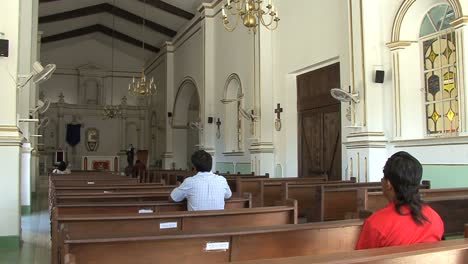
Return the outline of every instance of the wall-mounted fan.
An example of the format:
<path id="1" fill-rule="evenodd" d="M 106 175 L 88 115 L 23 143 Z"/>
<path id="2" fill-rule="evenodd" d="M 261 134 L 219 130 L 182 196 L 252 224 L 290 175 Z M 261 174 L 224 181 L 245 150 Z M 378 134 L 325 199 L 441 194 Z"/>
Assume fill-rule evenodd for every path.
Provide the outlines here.
<path id="1" fill-rule="evenodd" d="M 330 92 L 333 98 L 334 98 L 342 102 L 349 102 L 358 103 L 360 102 L 359 95 L 360 94 L 356 93 L 355 94 L 347 92 L 339 88 L 332 88 Z"/>
<path id="2" fill-rule="evenodd" d="M 26 78 L 26 80 L 22 83 L 17 82 L 17 88 L 20 89 L 27 85 L 31 79 L 35 84 L 39 84 L 47 80 L 51 77 L 53 73 L 56 69 L 56 65 L 54 64 L 49 64 L 44 67 L 40 64 L 42 63 L 35 61 L 32 66 L 33 68 L 33 72 L 28 75 L 20 75 L 17 77 Z"/>
<path id="3" fill-rule="evenodd" d="M 40 120 L 38 125 L 37 128 L 38 129 L 47 127 L 49 123 L 49 119 L 50 118 L 46 117 Z"/>
<path id="4" fill-rule="evenodd" d="M 189 122 L 188 125 L 189 128 L 192 129 L 202 131 L 203 129 L 201 122 Z"/>
<path id="5" fill-rule="evenodd" d="M 252 109 L 251 112 L 246 111 L 246 110 L 241 107 L 239 107 L 240 112 L 241 116 L 245 118 L 246 119 L 250 120 L 252 122 L 256 121 L 258 118 L 258 116 L 253 114 L 255 113 L 253 111 Z"/>
<path id="6" fill-rule="evenodd" d="M 39 100 L 38 100 L 36 108 L 32 109 L 30 109 L 31 113 L 31 115 L 33 115 L 37 112 L 40 112 L 38 113 L 43 114 L 49 109 L 50 105 L 50 100 L 46 99 L 45 101 Z"/>

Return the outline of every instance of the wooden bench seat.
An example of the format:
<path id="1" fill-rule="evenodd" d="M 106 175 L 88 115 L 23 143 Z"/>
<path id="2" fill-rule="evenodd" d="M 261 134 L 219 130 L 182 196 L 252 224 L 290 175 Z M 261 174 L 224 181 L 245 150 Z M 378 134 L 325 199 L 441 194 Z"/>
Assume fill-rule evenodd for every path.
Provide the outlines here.
<path id="1" fill-rule="evenodd" d="M 54 234 L 53 241 L 54 257 L 59 254 L 64 238 L 69 237 L 81 238 L 116 236 L 141 236 L 173 233 L 179 231 L 202 230 L 212 230 L 223 229 L 227 227 L 242 227 L 263 226 L 293 224 L 297 224 L 297 204 L 294 200 L 285 201 L 285 205 L 281 206 L 258 208 L 250 208 L 215 211 L 177 212 L 164 212 L 156 214 L 147 214 L 141 215 L 137 214 L 107 215 L 100 214 L 92 215 L 58 216 L 54 210 L 53 224 Z"/>
<path id="2" fill-rule="evenodd" d="M 55 196 L 55 204 L 61 204 L 66 203 L 68 204 L 73 203 L 96 202 L 110 202 L 108 201 L 117 202 L 126 202 L 149 201 L 167 201 L 170 194 L 170 192 L 164 192 L 143 193 L 123 194 L 116 194 L 116 193 L 93 195 L 77 195 Z"/>
<path id="3" fill-rule="evenodd" d="M 53 183 L 55 187 L 66 186 L 87 186 L 91 185 L 96 186 L 108 186 L 112 185 L 116 186 L 121 185 L 135 184 L 139 183 L 137 179 L 134 179 L 128 178 L 126 179 L 110 179 L 106 180 L 102 179 L 92 179 L 62 180 L 54 180 Z"/>
<path id="4" fill-rule="evenodd" d="M 458 239 L 456 240 L 444 241 L 433 243 L 416 244 L 414 245 L 361 250 L 349 252 L 340 252 L 332 254 L 299 257 L 283 258 L 265 260 L 233 262 L 240 264 L 294 264 L 317 263 L 325 264 L 338 263 L 363 263 L 408 264 L 464 264 L 468 263 L 468 239 Z"/>
<path id="5" fill-rule="evenodd" d="M 127 263 L 145 264 L 154 262 L 163 263 L 222 263 L 235 261 L 269 259 L 283 257 L 302 256 L 353 251 L 357 242 L 362 226 L 362 221 L 357 220 L 322 223 L 314 223 L 299 225 L 290 225 L 226 229 L 217 231 L 203 231 L 181 232 L 168 235 L 131 237 L 119 237 L 115 236 L 87 238 L 71 236 L 65 240 L 64 253 L 67 257 L 65 263 L 69 264 L 92 263 L 112 264 Z M 222 250 L 223 246 L 229 246 Z"/>

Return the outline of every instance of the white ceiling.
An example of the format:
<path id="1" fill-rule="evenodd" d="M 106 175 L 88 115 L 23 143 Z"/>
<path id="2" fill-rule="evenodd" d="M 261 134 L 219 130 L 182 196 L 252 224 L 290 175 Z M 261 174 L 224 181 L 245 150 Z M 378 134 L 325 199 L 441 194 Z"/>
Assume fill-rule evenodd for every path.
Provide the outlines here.
<path id="1" fill-rule="evenodd" d="M 142 26 L 106 12 L 53 22 L 39 24 L 39 30 L 44 32 L 43 37 L 51 36 L 73 30 L 97 24 L 103 25 L 109 28 L 113 28 L 117 31 L 138 40 L 141 40 L 156 47 L 160 48 L 165 41 L 170 40 L 171 37 L 153 30 L 147 27 L 143 30 Z M 57 0 L 39 4 L 39 17 L 51 15 L 105 3 L 111 4 L 117 7 L 133 14 L 147 19 L 177 32 L 190 21 L 185 18 L 178 16 L 144 3 L 143 0 Z M 163 1 L 193 14 L 197 14 L 197 8 L 204 2 L 211 2 L 214 0 L 165 0 Z M 54 43 L 54 47 L 60 42 L 67 43 L 67 40 L 42 44 L 46 46 Z M 126 52 L 134 52 L 139 49 L 134 48 Z M 76 39 L 85 38 L 87 36 L 76 37 Z M 90 35 L 104 35 L 98 33 Z M 122 48 L 126 45 L 120 45 Z"/>

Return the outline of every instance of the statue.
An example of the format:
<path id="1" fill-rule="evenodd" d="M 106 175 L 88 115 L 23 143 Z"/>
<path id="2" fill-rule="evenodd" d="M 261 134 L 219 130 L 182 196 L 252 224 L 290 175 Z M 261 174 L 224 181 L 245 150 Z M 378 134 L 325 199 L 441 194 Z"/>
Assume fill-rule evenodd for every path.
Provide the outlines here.
<path id="1" fill-rule="evenodd" d="M 132 144 L 130 144 L 129 147 L 126 152 L 127 157 L 128 167 L 133 167 L 134 155 L 134 148 Z"/>

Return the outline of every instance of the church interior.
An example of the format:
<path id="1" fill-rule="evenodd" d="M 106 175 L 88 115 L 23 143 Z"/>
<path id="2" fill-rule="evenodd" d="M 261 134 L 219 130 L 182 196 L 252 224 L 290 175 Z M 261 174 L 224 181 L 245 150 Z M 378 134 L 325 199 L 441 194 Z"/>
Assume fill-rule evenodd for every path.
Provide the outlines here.
<path id="1" fill-rule="evenodd" d="M 0 191 L 0 263 L 217 263 L 221 262 L 258 263 L 403 263 L 468 263 L 468 76 L 468 0 L 102 0 L 2 0 L 0 27 L 0 98 L 6 99 L 0 107 L 0 162 L 2 169 Z M 423 201 L 436 210 L 445 223 L 445 240 L 429 246 L 415 245 L 359 252 L 354 250 L 365 217 L 381 208 L 384 199 L 381 188 L 382 170 L 388 158 L 399 151 L 408 152 L 421 163 L 423 170 L 420 191 Z M 226 213 L 190 212 L 167 202 L 169 193 L 188 177 L 195 175 L 190 157 L 196 150 L 204 150 L 212 156 L 212 171 L 225 177 L 234 197 L 226 201 Z M 62 160 L 71 175 L 57 175 L 52 172 Z M 134 172 L 137 159 L 145 171 Z"/>

